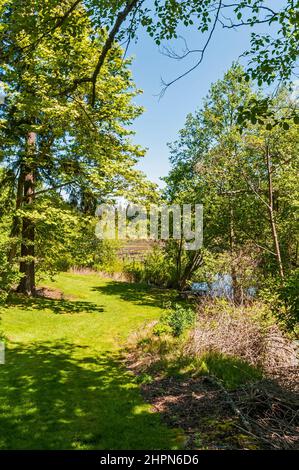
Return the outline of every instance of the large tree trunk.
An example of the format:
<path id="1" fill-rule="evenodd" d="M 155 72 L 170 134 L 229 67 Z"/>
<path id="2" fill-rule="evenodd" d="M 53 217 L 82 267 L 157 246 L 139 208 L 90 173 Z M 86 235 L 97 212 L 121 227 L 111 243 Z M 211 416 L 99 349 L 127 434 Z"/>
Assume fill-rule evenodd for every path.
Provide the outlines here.
<path id="1" fill-rule="evenodd" d="M 267 175 L 268 177 L 268 208 L 272 234 L 274 247 L 278 266 L 281 279 L 285 278 L 284 277 L 284 271 L 281 256 L 280 248 L 277 231 L 274 212 L 273 193 L 272 170 L 271 158 L 269 148 L 267 145 L 266 152 Z"/>
<path id="2" fill-rule="evenodd" d="M 35 294 L 35 227 L 30 217 L 23 216 L 22 220 L 21 239 L 21 252 L 20 271 L 22 277 L 18 287 L 18 292 L 26 295 L 31 296 Z M 34 199 L 35 185 L 35 177 L 33 168 L 31 163 L 22 166 L 20 178 L 23 178 L 24 183 L 23 188 L 23 203 L 25 207 L 33 203 Z M 29 161 L 34 155 L 36 140 L 36 134 L 33 132 L 29 132 L 27 141 Z"/>

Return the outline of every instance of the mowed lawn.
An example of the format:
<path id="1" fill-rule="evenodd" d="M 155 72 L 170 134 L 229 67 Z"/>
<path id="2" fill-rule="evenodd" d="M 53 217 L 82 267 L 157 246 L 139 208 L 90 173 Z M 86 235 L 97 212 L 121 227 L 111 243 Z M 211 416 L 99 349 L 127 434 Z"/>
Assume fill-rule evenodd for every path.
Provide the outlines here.
<path id="1" fill-rule="evenodd" d="M 125 369 L 120 360 L 120 348 L 128 334 L 147 321 L 158 318 L 168 294 L 142 286 L 100 279 L 97 275 L 62 274 L 53 282 L 46 283 L 50 287 L 59 289 L 65 293 L 65 301 L 40 298 L 28 300 L 16 296 L 1 313 L 1 327 L 6 337 L 6 364 L 0 366 L 0 449 L 164 449 L 179 448 L 181 439 L 180 433 L 166 428 L 162 423 L 159 415 L 151 412 L 150 407 L 142 400 L 139 387 L 133 375 Z"/>

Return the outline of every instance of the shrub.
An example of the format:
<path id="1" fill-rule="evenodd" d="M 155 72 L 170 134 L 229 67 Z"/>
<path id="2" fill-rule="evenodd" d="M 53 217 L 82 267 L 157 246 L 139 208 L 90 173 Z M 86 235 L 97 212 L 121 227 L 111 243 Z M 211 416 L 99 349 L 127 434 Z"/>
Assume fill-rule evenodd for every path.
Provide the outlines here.
<path id="1" fill-rule="evenodd" d="M 121 246 L 120 242 L 116 240 L 96 240 L 96 247 L 93 254 L 93 267 L 100 271 L 104 271 L 108 273 L 120 272 L 122 269 L 122 262 L 118 256 L 118 252 Z"/>
<path id="2" fill-rule="evenodd" d="M 142 282 L 145 280 L 144 277 L 144 267 L 142 263 L 137 261 L 127 261 L 124 263 L 123 270 L 124 274 L 127 276 L 130 281 L 135 282 Z"/>
<path id="3" fill-rule="evenodd" d="M 16 267 L 10 264 L 7 259 L 7 253 L 9 246 L 9 242 L 7 238 L 1 235 L 0 240 L 0 303 L 5 301 L 11 288 L 17 283 L 20 278 Z"/>
<path id="4" fill-rule="evenodd" d="M 185 330 L 193 325 L 195 321 L 196 317 L 196 312 L 192 308 L 181 305 L 176 303 L 169 308 L 168 312 L 161 317 L 161 323 L 167 325 L 171 328 L 172 336 L 176 337 L 180 336 Z"/>
<path id="5" fill-rule="evenodd" d="M 158 247 L 154 247 L 152 251 L 149 252 L 144 261 L 125 261 L 123 270 L 126 275 L 128 275 L 131 280 L 135 282 L 144 282 L 162 287 L 168 287 L 171 283 L 173 270 L 171 264 L 167 258 L 164 252 Z"/>
<path id="6" fill-rule="evenodd" d="M 271 277 L 267 281 L 267 285 L 260 291 L 260 296 L 267 304 L 285 331 L 289 333 L 298 333 L 299 325 L 299 269 L 297 269 L 290 274 L 282 281 Z"/>
<path id="7" fill-rule="evenodd" d="M 170 260 L 166 256 L 165 252 L 159 247 L 154 247 L 154 249 L 149 253 L 144 262 L 144 280 L 149 283 L 161 286 L 168 287 L 171 283 L 172 277 L 172 273 L 173 269 Z"/>
<path id="8" fill-rule="evenodd" d="M 172 334 L 173 332 L 173 331 L 170 325 L 159 322 L 158 322 L 153 329 L 153 332 L 155 336 L 161 337 L 166 334 Z"/>

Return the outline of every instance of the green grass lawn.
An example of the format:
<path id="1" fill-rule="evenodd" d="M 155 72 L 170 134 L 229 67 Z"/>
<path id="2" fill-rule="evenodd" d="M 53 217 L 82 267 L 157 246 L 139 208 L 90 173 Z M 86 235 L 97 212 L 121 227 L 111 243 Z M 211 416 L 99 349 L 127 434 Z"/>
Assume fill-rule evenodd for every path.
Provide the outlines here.
<path id="1" fill-rule="evenodd" d="M 161 422 L 160 416 L 151 412 L 150 407 L 142 401 L 139 388 L 133 376 L 121 365 L 119 349 L 127 335 L 145 322 L 159 317 L 168 294 L 142 286 L 99 279 L 96 275 L 64 274 L 46 285 L 62 290 L 68 300 L 55 300 L 40 298 L 29 300 L 14 297 L 1 314 L 1 327 L 6 337 L 6 364 L 0 366 L 0 449 L 167 449 L 179 447 L 182 436 L 179 432 L 168 429 Z"/>

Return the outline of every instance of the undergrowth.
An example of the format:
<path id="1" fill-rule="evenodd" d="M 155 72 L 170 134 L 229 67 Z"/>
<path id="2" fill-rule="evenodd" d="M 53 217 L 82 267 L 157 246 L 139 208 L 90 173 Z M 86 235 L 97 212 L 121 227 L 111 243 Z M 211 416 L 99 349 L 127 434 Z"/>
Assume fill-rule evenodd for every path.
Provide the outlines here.
<path id="1" fill-rule="evenodd" d="M 155 376 L 187 376 L 210 375 L 220 380 L 227 389 L 233 389 L 241 385 L 261 379 L 264 373 L 278 366 L 291 366 L 297 363 L 296 353 L 292 344 L 284 335 L 275 324 L 271 316 L 262 304 L 258 303 L 245 307 L 236 307 L 226 301 L 220 301 L 210 300 L 203 305 L 199 306 L 196 312 L 190 308 L 175 304 L 161 317 L 160 321 L 145 325 L 138 331 L 131 335 L 128 348 L 128 355 L 130 366 L 137 373 L 139 382 L 147 382 L 154 380 Z"/>

